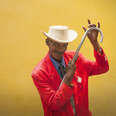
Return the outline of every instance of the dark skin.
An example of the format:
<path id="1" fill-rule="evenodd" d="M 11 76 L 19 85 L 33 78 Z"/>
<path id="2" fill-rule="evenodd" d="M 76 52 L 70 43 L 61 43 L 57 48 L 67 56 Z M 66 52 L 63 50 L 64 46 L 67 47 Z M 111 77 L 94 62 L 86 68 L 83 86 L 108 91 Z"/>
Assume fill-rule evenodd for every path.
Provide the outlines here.
<path id="1" fill-rule="evenodd" d="M 65 51 L 66 51 L 68 44 L 69 43 L 59 43 L 49 38 L 46 39 L 46 44 L 47 44 L 49 48 L 49 52 L 52 57 L 57 61 L 60 62 Z"/>
<path id="2" fill-rule="evenodd" d="M 46 41 L 46 43 L 49 48 L 49 52 L 52 57 L 59 62 L 61 61 L 63 55 L 67 48 L 68 44 L 69 43 L 60 43 L 53 40 L 49 38 L 47 38 Z M 68 85 L 71 86 L 71 82 L 73 77 L 76 70 L 76 66 L 75 64 L 71 64 L 71 62 L 68 62 L 70 63 L 66 66 L 66 70 L 63 80 L 63 82 Z M 95 50 L 102 54 L 100 50 L 100 46 L 97 39 L 98 35 L 98 31 L 97 30 L 93 30 L 88 33 L 88 37 L 92 45 Z M 88 20 L 88 28 L 92 27 L 96 27 L 96 26 L 95 24 L 91 24 L 91 22 L 92 21 Z M 83 25 L 83 30 L 85 31 L 87 30 Z M 98 28 L 100 28 L 100 24 L 98 21 Z"/>

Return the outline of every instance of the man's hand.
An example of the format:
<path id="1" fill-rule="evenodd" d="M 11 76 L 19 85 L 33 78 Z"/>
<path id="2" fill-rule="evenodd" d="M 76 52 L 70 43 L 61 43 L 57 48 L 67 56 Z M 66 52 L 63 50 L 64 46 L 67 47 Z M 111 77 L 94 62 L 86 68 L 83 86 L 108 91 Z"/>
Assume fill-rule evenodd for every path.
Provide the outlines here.
<path id="1" fill-rule="evenodd" d="M 63 79 L 64 83 L 67 83 L 65 84 L 70 85 L 73 77 L 76 70 L 76 65 L 74 64 L 73 66 L 69 60 L 69 63 L 66 67 L 65 71 L 64 80 Z"/>
<path id="2" fill-rule="evenodd" d="M 90 30 L 92 31 L 88 32 L 88 35 L 87 35 L 89 39 L 95 50 L 100 52 L 100 46 L 97 39 L 98 35 L 98 31 L 96 30 Z M 91 24 L 91 22 L 88 18 L 88 28 L 92 27 L 96 27 L 96 24 Z M 100 28 L 100 23 L 98 21 L 98 28 Z M 84 31 L 88 30 L 83 26 Z"/>

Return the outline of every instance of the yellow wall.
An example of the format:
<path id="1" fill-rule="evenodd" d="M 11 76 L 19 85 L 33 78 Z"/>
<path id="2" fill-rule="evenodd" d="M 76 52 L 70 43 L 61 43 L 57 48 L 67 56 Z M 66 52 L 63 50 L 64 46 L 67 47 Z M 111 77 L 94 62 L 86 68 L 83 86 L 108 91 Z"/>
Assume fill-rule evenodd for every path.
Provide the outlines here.
<path id="1" fill-rule="evenodd" d="M 102 45 L 109 59 L 110 67 L 110 71 L 104 75 L 98 76 L 93 77 L 89 79 L 89 94 L 90 108 L 95 116 L 116 116 L 116 76 L 115 72 L 116 64 L 116 52 L 115 54 L 116 46 L 116 38 L 115 34 L 116 26 L 116 0 L 55 0 L 0 0 L 0 116 L 43 116 L 43 111 L 39 95 L 32 81 L 31 76 L 31 72 L 34 67 L 46 53 L 48 49 L 45 45 L 44 41 L 44 37 L 42 34 L 43 31 L 47 31 L 49 25 L 53 25 L 58 24 L 67 25 L 79 32 L 79 36 L 77 40 L 70 44 L 68 49 L 75 50 L 79 43 L 83 34 L 82 25 L 87 26 L 87 19 L 90 18 L 95 24 L 99 20 L 101 23 L 101 28 L 104 34 L 104 41 Z M 81 50 L 82 53 L 89 58 L 93 59 L 93 51 L 91 46 L 88 40 L 86 40 Z"/>

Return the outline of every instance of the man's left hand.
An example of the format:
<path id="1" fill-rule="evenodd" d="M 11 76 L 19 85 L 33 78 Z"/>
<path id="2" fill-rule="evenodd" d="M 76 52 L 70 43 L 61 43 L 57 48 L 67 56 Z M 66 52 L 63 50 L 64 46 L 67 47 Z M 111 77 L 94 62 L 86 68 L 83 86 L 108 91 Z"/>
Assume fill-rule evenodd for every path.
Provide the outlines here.
<path id="1" fill-rule="evenodd" d="M 91 30 L 90 33 L 89 31 L 87 35 L 91 43 L 96 51 L 100 51 L 100 46 L 97 39 L 98 37 L 98 31 L 96 30 Z M 88 28 L 95 27 L 96 27 L 96 24 L 91 24 L 91 22 L 88 18 Z M 100 23 L 98 21 L 98 28 L 100 28 Z M 83 26 L 84 31 L 88 30 Z"/>

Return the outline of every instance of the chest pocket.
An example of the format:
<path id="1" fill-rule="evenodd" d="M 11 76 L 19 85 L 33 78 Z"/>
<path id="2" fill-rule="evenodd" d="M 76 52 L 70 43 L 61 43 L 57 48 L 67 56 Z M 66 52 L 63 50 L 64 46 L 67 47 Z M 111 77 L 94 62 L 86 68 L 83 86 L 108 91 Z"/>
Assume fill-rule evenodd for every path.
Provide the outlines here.
<path id="1" fill-rule="evenodd" d="M 76 72 L 75 77 L 76 82 L 77 84 L 78 92 L 82 92 L 85 87 L 86 87 L 87 83 L 88 82 L 86 73 L 80 73 Z"/>

